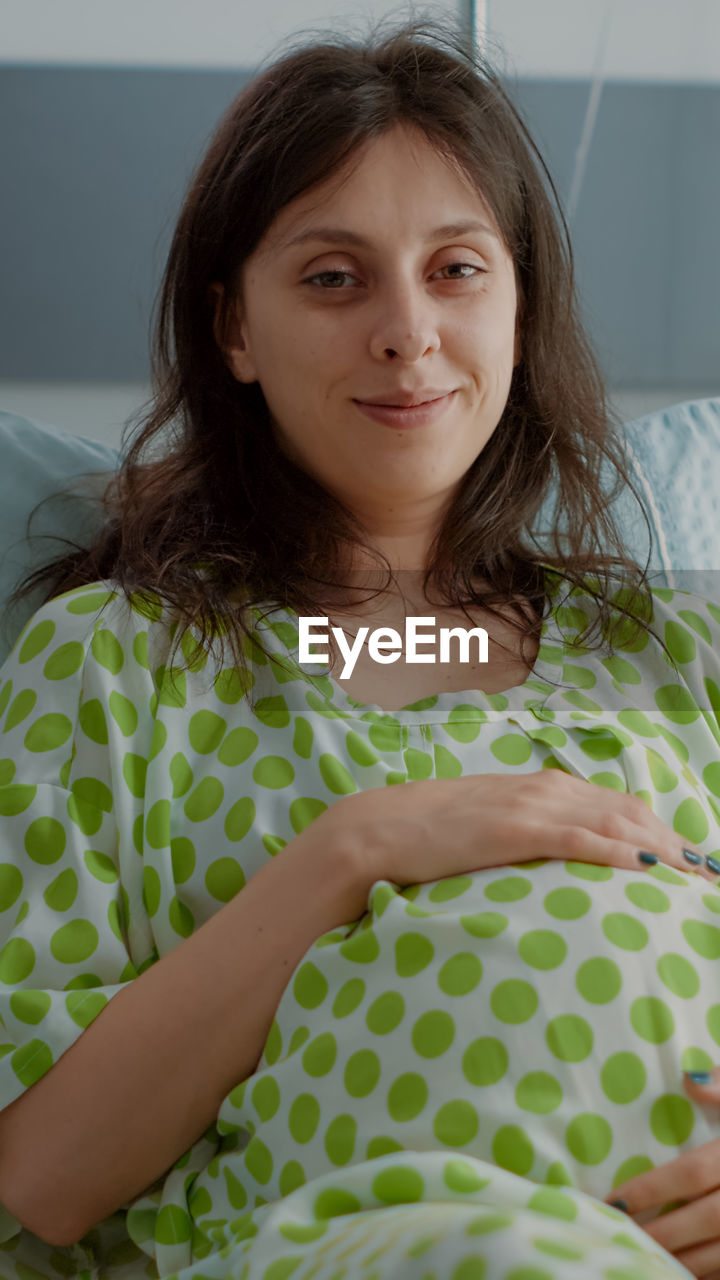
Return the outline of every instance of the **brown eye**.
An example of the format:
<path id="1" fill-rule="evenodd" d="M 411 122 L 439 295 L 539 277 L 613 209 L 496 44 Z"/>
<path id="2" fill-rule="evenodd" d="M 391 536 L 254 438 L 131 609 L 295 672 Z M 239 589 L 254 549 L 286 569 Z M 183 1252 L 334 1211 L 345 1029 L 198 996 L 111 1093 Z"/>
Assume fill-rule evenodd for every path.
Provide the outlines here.
<path id="1" fill-rule="evenodd" d="M 439 269 L 443 271 L 451 270 L 458 267 L 462 268 L 466 268 L 470 271 L 481 273 L 485 273 L 485 269 L 479 267 L 474 264 L 463 262 L 453 262 Z M 469 279 L 473 277 L 469 275 L 452 275 L 451 279 Z"/>
<path id="2" fill-rule="evenodd" d="M 313 284 L 317 281 L 324 280 L 328 278 L 333 278 L 337 281 L 338 278 L 342 279 L 343 277 L 352 278 L 351 273 L 341 270 L 326 270 L 307 278 L 302 283 Z M 318 286 L 322 289 L 327 286 L 321 284 Z M 330 285 L 329 288 L 335 288 L 335 285 Z"/>

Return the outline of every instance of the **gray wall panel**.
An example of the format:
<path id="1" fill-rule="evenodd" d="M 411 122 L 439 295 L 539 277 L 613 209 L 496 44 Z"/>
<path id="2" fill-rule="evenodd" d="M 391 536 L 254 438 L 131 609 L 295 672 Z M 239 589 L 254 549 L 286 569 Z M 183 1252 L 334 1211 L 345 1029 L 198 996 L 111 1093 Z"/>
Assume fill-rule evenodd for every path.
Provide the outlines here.
<path id="1" fill-rule="evenodd" d="M 674 274 L 674 306 L 671 310 L 673 371 L 690 368 L 715 369 L 715 383 L 720 391 L 720 89 L 702 95 L 694 91 L 683 94 L 677 139 L 678 166 L 673 175 L 673 202 L 674 218 L 668 250 L 668 267 Z"/>
<path id="2" fill-rule="evenodd" d="M 148 375 L 149 317 L 185 183 L 220 113 L 248 77 L 238 74 L 130 69 L 0 67 L 0 170 L 4 176 L 0 213 L 0 378 L 108 381 L 145 381 Z"/>
<path id="3" fill-rule="evenodd" d="M 3 181 L 0 219 L 0 380 L 146 382 L 147 378 L 150 312 L 184 186 L 220 113 L 251 74 L 167 69 L 0 66 L 0 162 Z M 615 387 L 720 386 L 720 253 L 716 231 L 720 201 L 720 88 L 708 86 L 607 83 L 604 88 L 573 232 L 582 309 L 607 375 Z M 568 197 L 589 91 L 588 83 L 515 80 L 509 85 L 542 148 L 563 199 Z"/>

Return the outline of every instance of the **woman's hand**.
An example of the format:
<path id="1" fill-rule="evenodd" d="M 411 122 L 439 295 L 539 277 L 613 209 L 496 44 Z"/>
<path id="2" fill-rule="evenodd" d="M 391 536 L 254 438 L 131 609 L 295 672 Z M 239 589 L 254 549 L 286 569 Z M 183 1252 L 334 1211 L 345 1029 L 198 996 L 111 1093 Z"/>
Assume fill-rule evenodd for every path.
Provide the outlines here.
<path id="1" fill-rule="evenodd" d="M 720 1280 L 720 1137 L 684 1153 L 676 1159 L 656 1167 L 616 1187 L 606 1198 L 609 1203 L 620 1202 L 631 1216 L 683 1200 L 682 1206 L 638 1224 L 693 1274 L 706 1280 Z M 713 1108 L 720 1108 L 720 1071 L 715 1069 L 708 1084 L 695 1083 L 686 1075 L 684 1079 L 686 1091 L 695 1101 Z"/>
<path id="2" fill-rule="evenodd" d="M 384 878 L 401 886 L 429 881 L 474 870 L 540 859 L 551 859 L 601 864 L 638 871 L 654 860 L 716 880 L 698 849 L 661 821 L 641 798 L 612 790 L 554 769 L 525 774 L 482 774 L 453 779 L 431 779 L 354 793 L 324 812 L 321 819 L 338 824 L 346 847 L 348 843 L 365 884 Z"/>

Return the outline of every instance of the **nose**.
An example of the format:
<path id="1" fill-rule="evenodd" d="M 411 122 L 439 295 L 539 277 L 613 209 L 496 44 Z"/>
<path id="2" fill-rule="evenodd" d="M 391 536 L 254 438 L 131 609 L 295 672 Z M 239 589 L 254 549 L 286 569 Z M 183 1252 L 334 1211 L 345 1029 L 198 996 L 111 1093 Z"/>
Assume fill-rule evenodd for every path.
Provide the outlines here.
<path id="1" fill-rule="evenodd" d="M 372 314 L 370 342 L 371 354 L 378 360 L 397 357 L 412 363 L 431 351 L 436 351 L 440 348 L 439 319 L 437 305 L 420 284 L 397 281 L 378 291 L 377 302 Z"/>

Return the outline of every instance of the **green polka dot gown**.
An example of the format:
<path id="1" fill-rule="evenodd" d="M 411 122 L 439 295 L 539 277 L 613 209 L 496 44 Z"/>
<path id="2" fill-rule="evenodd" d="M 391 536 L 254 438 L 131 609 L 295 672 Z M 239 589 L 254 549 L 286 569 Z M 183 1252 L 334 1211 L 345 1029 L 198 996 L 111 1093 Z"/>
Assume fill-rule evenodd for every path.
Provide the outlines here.
<path id="1" fill-rule="evenodd" d="M 381 879 L 370 890 L 365 914 L 318 937 L 288 980 L 255 1073 L 224 1098 L 215 1122 L 155 1185 L 66 1249 L 45 1244 L 0 1208 L 0 1280 L 140 1280 L 390 1280 L 555 1280 L 565 1277 L 641 1280 L 689 1274 L 630 1219 L 599 1201 L 624 1180 L 720 1134 L 717 1116 L 686 1098 L 681 1071 L 709 1067 L 720 1055 L 720 891 L 701 877 L 662 866 L 635 872 L 543 859 L 403 887 Z M 249 675 L 208 661 L 189 638 L 172 668 L 169 659 L 175 624 L 158 599 L 149 606 L 99 583 L 68 593 L 37 611 L 0 672 L 0 1107 L 8 1106 L 52 1066 L 117 992 L 190 936 L 324 810 L 352 792 L 424 779 L 557 768 L 601 786 L 639 795 L 678 835 L 720 855 L 720 607 L 692 593 L 655 588 L 653 624 L 678 665 L 674 668 L 655 639 L 618 636 L 612 659 L 572 643 L 594 608 L 593 600 L 547 571 L 548 611 L 535 670 L 523 686 L 494 696 L 474 690 L 425 698 L 392 714 L 352 700 L 321 663 L 299 664 L 296 614 L 255 611 L 255 625 L 273 660 L 248 641 Z"/>

